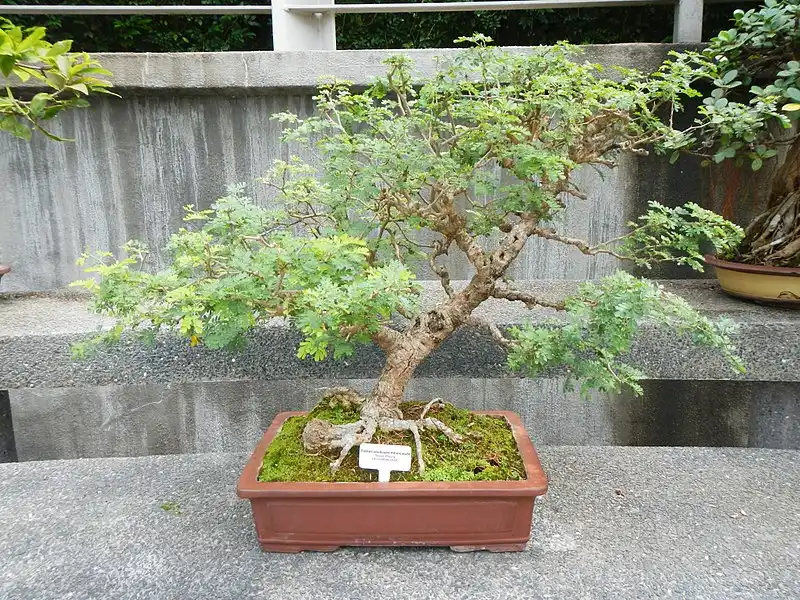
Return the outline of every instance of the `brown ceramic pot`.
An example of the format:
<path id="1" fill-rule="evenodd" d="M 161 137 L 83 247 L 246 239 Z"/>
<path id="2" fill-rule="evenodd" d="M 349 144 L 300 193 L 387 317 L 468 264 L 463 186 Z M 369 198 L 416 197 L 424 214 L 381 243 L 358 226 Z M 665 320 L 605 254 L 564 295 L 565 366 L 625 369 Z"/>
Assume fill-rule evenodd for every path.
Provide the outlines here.
<path id="1" fill-rule="evenodd" d="M 800 268 L 777 267 L 745 264 L 723 260 L 711 255 L 705 255 L 705 262 L 715 267 L 716 275 L 723 290 L 730 295 L 755 301 L 786 304 L 800 305 Z"/>
<path id="2" fill-rule="evenodd" d="M 11 271 L 11 267 L 7 265 L 0 264 L 0 280 L 2 280 L 2 277 Z"/>
<path id="3" fill-rule="evenodd" d="M 331 551 L 343 546 L 448 546 L 457 551 L 487 550 L 494 551 L 522 551 L 530 537 L 534 500 L 547 491 L 548 482 L 535 450 L 517 414 L 505 411 L 478 411 L 482 414 L 502 416 L 509 422 L 526 468 L 527 479 L 517 481 L 344 483 L 292 482 L 259 482 L 257 478 L 266 449 L 287 418 L 306 414 L 302 412 L 285 412 L 278 414 L 251 456 L 237 485 L 237 495 L 250 500 L 259 542 L 265 551 L 296 552 L 306 550 Z"/>

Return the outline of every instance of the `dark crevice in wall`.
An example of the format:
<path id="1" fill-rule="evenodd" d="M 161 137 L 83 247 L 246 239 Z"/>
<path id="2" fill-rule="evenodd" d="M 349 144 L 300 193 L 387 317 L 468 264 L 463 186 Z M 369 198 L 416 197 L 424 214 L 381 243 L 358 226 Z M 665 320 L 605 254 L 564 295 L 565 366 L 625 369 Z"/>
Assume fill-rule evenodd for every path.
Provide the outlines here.
<path id="1" fill-rule="evenodd" d="M 0 463 L 11 462 L 17 462 L 17 455 L 10 403 L 9 391 L 5 390 L 0 390 Z"/>

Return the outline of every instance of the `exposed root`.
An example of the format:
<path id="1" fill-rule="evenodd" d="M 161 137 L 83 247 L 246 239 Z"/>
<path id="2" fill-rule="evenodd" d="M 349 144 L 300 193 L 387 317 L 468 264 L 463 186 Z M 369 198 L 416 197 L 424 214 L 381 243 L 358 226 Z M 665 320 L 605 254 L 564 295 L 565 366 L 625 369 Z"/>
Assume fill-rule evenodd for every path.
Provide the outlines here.
<path id="1" fill-rule="evenodd" d="M 355 423 L 361 427 L 359 431 L 347 437 L 342 444 L 342 449 L 338 458 L 331 463 L 331 470 L 334 474 L 339 468 L 349 452 L 354 446 L 370 442 L 375 433 L 377 425 L 373 422 L 364 422 L 363 420 Z"/>
<path id="2" fill-rule="evenodd" d="M 424 473 L 425 467 L 422 449 L 422 444 L 420 434 L 420 427 L 417 421 L 387 418 L 381 420 L 379 424 L 380 429 L 386 431 L 409 431 L 413 434 L 415 441 L 418 464 L 420 474 Z"/>
<path id="3" fill-rule="evenodd" d="M 454 443 L 459 443 L 463 442 L 464 438 L 442 422 L 437 419 L 429 417 L 416 422 L 423 429 L 434 429 L 440 431 Z"/>
<path id="4" fill-rule="evenodd" d="M 442 408 L 444 407 L 444 401 L 440 398 L 435 398 L 429 402 L 424 408 L 419 418 L 420 420 L 424 419 L 428 411 L 433 407 Z"/>
<path id="5" fill-rule="evenodd" d="M 741 247 L 741 252 L 737 259 L 742 262 L 755 264 L 790 267 L 800 266 L 800 190 L 795 190 L 787 195 L 769 209 L 754 220 L 747 230 L 745 239 Z"/>
<path id="6" fill-rule="evenodd" d="M 303 430 L 302 439 L 305 450 L 310 453 L 317 453 L 334 449 L 341 449 L 339 457 L 331 463 L 332 472 L 336 472 L 347 455 L 353 447 L 362 443 L 368 443 L 375 434 L 377 427 L 377 421 L 362 419 L 358 421 L 342 425 L 333 425 L 327 421 L 320 419 L 312 419 Z"/>
<path id="7" fill-rule="evenodd" d="M 419 418 L 415 420 L 399 418 L 392 416 L 374 416 L 374 411 L 362 410 L 362 418 L 356 422 L 340 425 L 334 425 L 322 419 L 312 419 L 305 427 L 302 434 L 302 440 L 305 450 L 310 453 L 328 452 L 332 450 L 340 450 L 338 457 L 331 464 L 331 469 L 335 474 L 352 448 L 372 440 L 377 430 L 390 432 L 405 431 L 411 432 L 414 438 L 418 465 L 420 474 L 426 472 L 420 432 L 427 429 L 441 432 L 451 441 L 457 444 L 462 442 L 464 438 L 438 419 L 426 416 L 432 408 L 444 406 L 444 402 L 438 398 L 428 403 L 424 408 Z M 351 404 L 361 404 L 354 399 L 358 395 L 339 388 L 335 388 L 323 398 L 323 402 L 344 401 Z"/>

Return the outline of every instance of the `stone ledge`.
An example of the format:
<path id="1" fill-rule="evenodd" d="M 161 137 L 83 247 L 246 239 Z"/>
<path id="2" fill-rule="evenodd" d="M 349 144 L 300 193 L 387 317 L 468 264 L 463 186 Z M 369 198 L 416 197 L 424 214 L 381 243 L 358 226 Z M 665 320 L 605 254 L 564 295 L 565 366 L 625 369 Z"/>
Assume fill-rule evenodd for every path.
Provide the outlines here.
<path id="1" fill-rule="evenodd" d="M 0 389 L 207 381 L 295 379 L 308 377 L 331 378 L 376 378 L 383 363 L 383 353 L 375 346 L 360 347 L 354 357 L 337 361 L 298 360 L 295 354 L 300 335 L 278 319 L 253 333 L 248 349 L 240 354 L 189 347 L 185 341 L 163 334 L 153 347 L 127 339 L 88 360 L 75 360 L 70 357 L 69 344 L 89 337 L 109 322 L 86 312 L 85 298 L 65 295 L 0 295 Z M 648 329 L 640 335 L 630 361 L 640 367 L 650 379 L 800 381 L 800 310 L 769 308 L 733 300 L 720 293 L 716 283 L 706 280 L 664 281 L 666 287 L 686 297 L 691 303 L 711 316 L 727 316 L 740 324 L 738 342 L 749 371 L 744 375 L 736 375 L 717 354 L 699 348 L 669 331 Z M 416 373 L 421 377 L 453 377 L 490 378 L 505 376 L 504 353 L 485 332 L 464 327 L 426 360 Z M 494 300 L 481 307 L 477 313 L 505 327 L 527 318 L 537 321 L 553 317 L 553 310 L 527 310 L 520 304 Z M 577 282 L 560 281 L 516 282 L 520 287 L 534 289 L 543 297 L 559 297 L 574 288 Z M 428 281 L 425 285 L 424 304 L 430 307 L 443 297 L 437 283 Z"/>
<path id="2" fill-rule="evenodd" d="M 270 94 L 295 90 L 314 90 L 321 79 L 335 76 L 341 80 L 348 80 L 359 86 L 371 84 L 376 77 L 386 72 L 382 60 L 401 53 L 415 60 L 415 77 L 422 79 L 434 73 L 434 57 L 452 55 L 453 49 L 422 49 L 418 50 L 363 50 L 284 52 L 259 51 L 247 52 L 153 53 L 98 53 L 93 55 L 114 74 L 113 83 L 118 92 L 144 94 L 177 93 L 183 95 L 223 94 L 232 96 Z M 697 47 L 692 45 L 632 43 L 584 46 L 586 60 L 607 66 L 616 65 L 654 71 L 667 56 L 668 51 Z M 517 47 L 510 50 L 525 52 L 530 48 Z M 31 84 L 17 87 L 36 87 Z"/>
<path id="3" fill-rule="evenodd" d="M 176 598 L 281 598 L 325 600 L 356 598 L 431 600 L 458 598 L 688 598 L 757 600 L 800 597 L 797 492 L 800 488 L 799 451 L 693 448 L 545 447 L 539 453 L 550 480 L 550 492 L 536 503 L 533 539 L 524 553 L 460 555 L 445 549 L 345 549 L 330 554 L 266 555 L 258 548 L 248 503 L 235 497 L 234 487 L 246 457 L 238 453 L 26 463 L 0 465 L 0 551 L 5 565 L 0 583 L 0 597 L 10 600 L 81 598 L 149 599 Z M 160 505 L 169 502 L 179 507 L 181 515 L 163 510 Z"/>

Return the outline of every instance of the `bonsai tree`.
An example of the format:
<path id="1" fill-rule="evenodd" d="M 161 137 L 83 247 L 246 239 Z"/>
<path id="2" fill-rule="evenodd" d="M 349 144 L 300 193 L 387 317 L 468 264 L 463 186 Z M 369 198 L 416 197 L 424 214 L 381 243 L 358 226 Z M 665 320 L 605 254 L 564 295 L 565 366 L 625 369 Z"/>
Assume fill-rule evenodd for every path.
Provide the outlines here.
<path id="1" fill-rule="evenodd" d="M 733 27 L 714 37 L 704 51 L 676 54 L 675 60 L 664 67 L 664 73 L 673 72 L 675 68 L 692 68 L 697 82 L 711 85 L 710 94 L 703 99 L 697 120 L 674 141 L 673 161 L 678 158 L 679 150 L 687 150 L 704 157 L 706 164 L 733 160 L 740 165 L 746 163 L 756 172 L 770 159 L 782 161 L 772 173 L 767 207 L 746 227 L 746 236 L 734 255 L 736 261 L 748 263 L 790 267 L 800 267 L 800 137 L 797 132 L 797 122 L 800 117 L 800 2 L 796 0 L 767 0 L 762 8 L 745 11 L 737 9 L 733 15 Z"/>
<path id="2" fill-rule="evenodd" d="M 741 229 L 697 205 L 669 209 L 656 203 L 623 237 L 592 243 L 561 234 L 553 224 L 584 196 L 572 177 L 579 168 L 612 169 L 622 152 L 644 153 L 649 145 L 665 146 L 681 135 L 656 116 L 663 107 L 677 104 L 690 89 L 692 68 L 675 68 L 671 77 L 621 70 L 614 79 L 602 78 L 599 66 L 574 62 L 576 50 L 563 44 L 517 55 L 489 46 L 487 37 L 473 36 L 474 46 L 458 53 L 418 89 L 412 85 L 412 65 L 406 57 L 389 58 L 386 76 L 361 93 L 352 90 L 345 82 L 333 81 L 320 87 L 316 115 L 304 120 L 288 113 L 274 116 L 285 124 L 284 139 L 317 147 L 322 162 L 315 168 L 296 158 L 276 163 L 264 180 L 274 190 L 277 208 L 265 208 L 249 200 L 240 185 L 206 211 L 187 206 L 187 226 L 173 235 L 168 247 L 170 265 L 155 275 L 138 268 L 148 253 L 141 243 L 129 243 L 121 260 L 105 252 L 86 269 L 99 277 L 79 282 L 94 292 L 93 309 L 119 319 L 106 338 L 117 339 L 126 328 L 152 338 L 160 328 L 175 329 L 193 345 L 202 343 L 212 348 L 241 347 L 249 330 L 271 317 L 287 317 L 303 335 L 297 356 L 317 360 L 350 356 L 358 344 L 375 343 L 385 352 L 386 363 L 370 395 L 360 401 L 360 420 L 336 425 L 316 418 L 308 423 L 301 437 L 308 452 L 330 452 L 334 472 L 352 447 L 370 441 L 377 431 L 410 431 L 415 438 L 420 472 L 425 470 L 419 430 L 434 429 L 458 444 L 462 437 L 441 421 L 424 414 L 416 420 L 406 419 L 399 408 L 406 387 L 420 363 L 461 326 L 480 325 L 508 351 L 509 366 L 532 375 L 560 366 L 584 389 L 615 391 L 627 385 L 639 393 L 641 373 L 624 359 L 640 323 L 647 321 L 669 327 L 725 354 L 735 368 L 742 369 L 730 339 L 730 323 L 710 321 L 658 285 L 621 271 L 600 281 L 583 283 L 576 294 L 554 302 L 510 282 L 507 271 L 533 236 L 576 248 L 588 256 L 606 254 L 642 265 L 669 260 L 701 269 L 700 244 L 711 243 L 721 254 L 732 250 L 742 237 Z M 563 314 L 548 326 L 525 325 L 505 331 L 472 315 L 490 297 Z M 419 306 L 420 289 L 410 267 L 426 263 L 441 281 L 444 300 L 434 307 Z M 473 271 L 463 287 L 451 282 L 447 261 L 458 253 L 466 257 Z"/>
<path id="3" fill-rule="evenodd" d="M 53 118 L 64 110 L 88 106 L 87 96 L 93 93 L 111 93 L 108 89 L 112 85 L 102 77 L 112 75 L 87 54 L 70 52 L 72 40 L 64 40 L 51 44 L 44 39 L 46 32 L 45 27 L 35 27 L 24 30 L 7 19 L 0 17 L 0 74 L 4 80 L 6 90 L 4 97 L 0 97 L 0 130 L 29 141 L 34 130 L 38 131 L 55 140 L 64 141 L 45 128 L 45 122 Z M 29 97 L 15 94 L 11 87 L 14 82 L 28 82 L 32 80 L 48 90 L 36 93 Z"/>

